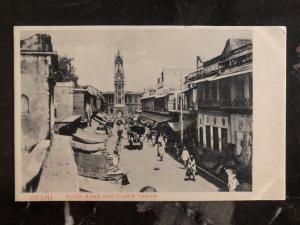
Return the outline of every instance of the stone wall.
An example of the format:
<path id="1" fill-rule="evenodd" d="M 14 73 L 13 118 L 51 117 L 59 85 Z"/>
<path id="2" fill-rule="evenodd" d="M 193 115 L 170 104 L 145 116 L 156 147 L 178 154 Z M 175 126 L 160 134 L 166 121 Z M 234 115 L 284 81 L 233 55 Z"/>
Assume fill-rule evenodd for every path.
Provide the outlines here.
<path id="1" fill-rule="evenodd" d="M 50 36 L 46 35 L 35 35 L 27 39 L 21 41 L 21 95 L 22 93 L 21 100 L 22 107 L 21 118 L 22 138 L 21 142 L 22 150 L 30 151 L 38 142 L 45 139 L 49 136 L 50 122 L 50 91 L 48 82 L 48 78 L 50 73 L 50 67 L 52 64 L 53 55 L 51 42 Z"/>
<path id="2" fill-rule="evenodd" d="M 67 118 L 68 117 L 73 115 L 73 95 L 72 90 L 73 92 L 73 86 L 74 86 L 72 82 L 59 82 L 61 83 L 56 83 L 56 85 L 54 91 L 54 99 L 55 113 L 55 117 L 56 121 L 61 121 Z"/>

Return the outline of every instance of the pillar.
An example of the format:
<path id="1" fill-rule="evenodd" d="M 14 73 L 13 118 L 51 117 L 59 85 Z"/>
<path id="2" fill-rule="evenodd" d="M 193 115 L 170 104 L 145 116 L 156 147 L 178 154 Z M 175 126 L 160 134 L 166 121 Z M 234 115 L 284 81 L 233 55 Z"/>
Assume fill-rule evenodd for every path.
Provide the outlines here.
<path id="1" fill-rule="evenodd" d="M 223 147 L 222 144 L 222 140 L 221 127 L 218 127 L 218 134 L 219 148 L 219 152 L 221 152 Z"/>
<path id="2" fill-rule="evenodd" d="M 213 126 L 210 126 L 210 136 L 211 134 L 210 138 L 211 144 L 211 148 L 212 150 L 214 145 L 213 134 Z"/>
<path id="3" fill-rule="evenodd" d="M 199 117 L 199 113 L 197 116 L 197 127 L 196 125 L 197 129 L 197 135 L 198 143 L 200 143 L 200 126 Z"/>
<path id="4" fill-rule="evenodd" d="M 206 147 L 207 147 L 206 138 L 206 127 L 204 124 L 203 129 L 203 146 Z"/>

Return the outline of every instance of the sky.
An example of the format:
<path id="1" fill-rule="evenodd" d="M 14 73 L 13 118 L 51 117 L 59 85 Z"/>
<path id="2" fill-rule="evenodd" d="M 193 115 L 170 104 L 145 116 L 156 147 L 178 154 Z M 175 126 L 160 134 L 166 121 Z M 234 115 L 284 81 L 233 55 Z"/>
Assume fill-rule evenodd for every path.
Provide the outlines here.
<path id="1" fill-rule="evenodd" d="M 37 33 L 43 33 L 51 35 L 53 49 L 61 56 L 66 55 L 74 59 L 73 63 L 76 69 L 76 73 L 79 77 L 79 85 L 91 85 L 102 91 L 113 91 L 114 61 L 115 54 L 119 51 L 123 57 L 125 78 L 125 90 L 130 91 L 142 91 L 143 89 L 154 85 L 163 68 L 177 68 L 196 69 L 196 56 L 200 56 L 203 61 L 207 60 L 221 54 L 225 45 L 226 40 L 230 38 L 252 38 L 252 32 L 234 28 L 221 28 L 223 29 L 196 27 L 113 27 L 91 27 L 87 29 L 73 28 L 64 29 L 60 28 L 50 27 L 46 29 L 44 28 L 35 29 L 26 29 L 26 31 L 21 31 L 21 40 Z"/>

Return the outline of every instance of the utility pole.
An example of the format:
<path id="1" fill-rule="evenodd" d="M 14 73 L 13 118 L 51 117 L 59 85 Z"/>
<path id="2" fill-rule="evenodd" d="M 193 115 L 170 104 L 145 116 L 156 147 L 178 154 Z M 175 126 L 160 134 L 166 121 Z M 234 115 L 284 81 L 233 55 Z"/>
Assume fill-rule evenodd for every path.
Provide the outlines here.
<path id="1" fill-rule="evenodd" d="M 181 144 L 183 144 L 183 83 L 182 78 L 182 74 L 181 72 L 180 87 L 180 97 L 181 95 L 180 103 L 181 107 L 180 108 L 180 122 L 181 138 Z"/>

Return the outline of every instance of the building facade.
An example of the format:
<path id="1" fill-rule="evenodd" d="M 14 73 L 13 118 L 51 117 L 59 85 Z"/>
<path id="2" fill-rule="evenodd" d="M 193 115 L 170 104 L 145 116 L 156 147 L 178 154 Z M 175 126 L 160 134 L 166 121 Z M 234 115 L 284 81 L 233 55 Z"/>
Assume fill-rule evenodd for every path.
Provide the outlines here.
<path id="1" fill-rule="evenodd" d="M 251 40 L 239 39 L 229 39 L 226 43 L 222 54 L 208 61 L 197 63 L 197 69 L 185 78 L 185 83 L 187 90 L 183 95 L 187 109 L 197 111 L 197 119 L 198 141 L 202 147 L 215 151 L 222 151 L 225 146 L 232 144 L 235 148 L 236 155 L 240 157 L 245 164 L 248 164 L 252 155 L 252 101 L 253 97 L 252 82 L 252 44 Z"/>
<path id="2" fill-rule="evenodd" d="M 179 119 L 180 116 L 177 102 L 179 97 L 178 95 L 181 91 L 183 87 L 183 78 L 191 71 L 190 69 L 170 68 L 164 68 L 158 78 L 155 86 L 145 89 L 142 99 L 142 115 L 146 121 L 152 121 L 152 124 L 155 124 L 154 128 L 166 132 L 174 131 L 176 133 L 180 132 Z M 189 120 L 188 115 L 184 115 L 184 121 Z"/>
<path id="3" fill-rule="evenodd" d="M 104 111 L 108 114 L 114 117 L 121 116 L 126 116 L 135 112 L 141 110 L 141 102 L 142 92 L 125 91 L 125 84 L 124 63 L 123 58 L 118 51 L 117 55 L 115 56 L 114 67 L 114 91 L 102 92 L 102 94 L 106 101 L 105 109 Z"/>
<path id="4" fill-rule="evenodd" d="M 48 138 L 54 123 L 54 112 L 53 103 L 54 82 L 50 82 L 57 67 L 57 54 L 52 50 L 51 36 L 44 34 L 36 34 L 26 39 L 21 40 L 20 46 L 21 52 L 20 51 L 21 61 L 21 97 L 21 118 L 22 138 L 21 142 L 22 150 L 31 151 L 33 147 L 41 141 Z"/>
<path id="5" fill-rule="evenodd" d="M 166 82 L 171 73 L 162 72 L 161 76 L 157 80 L 157 86 L 145 90 L 142 100 L 142 108 L 144 112 L 155 114 L 171 115 L 174 119 L 168 124 L 173 131 L 180 132 L 180 128 L 183 127 L 183 142 L 188 143 L 196 139 L 196 144 L 203 149 L 210 151 L 222 152 L 226 147 L 231 146 L 241 161 L 248 165 L 251 159 L 252 153 L 252 124 L 253 120 L 252 115 L 252 101 L 253 97 L 252 78 L 252 44 L 251 40 L 243 39 L 228 39 L 221 54 L 209 60 L 203 62 L 199 56 L 197 57 L 196 70 L 184 73 L 184 71 L 176 72 L 172 78 L 174 82 Z M 181 127 L 181 112 L 183 125 Z M 182 81 L 182 74 L 184 78 Z"/>

